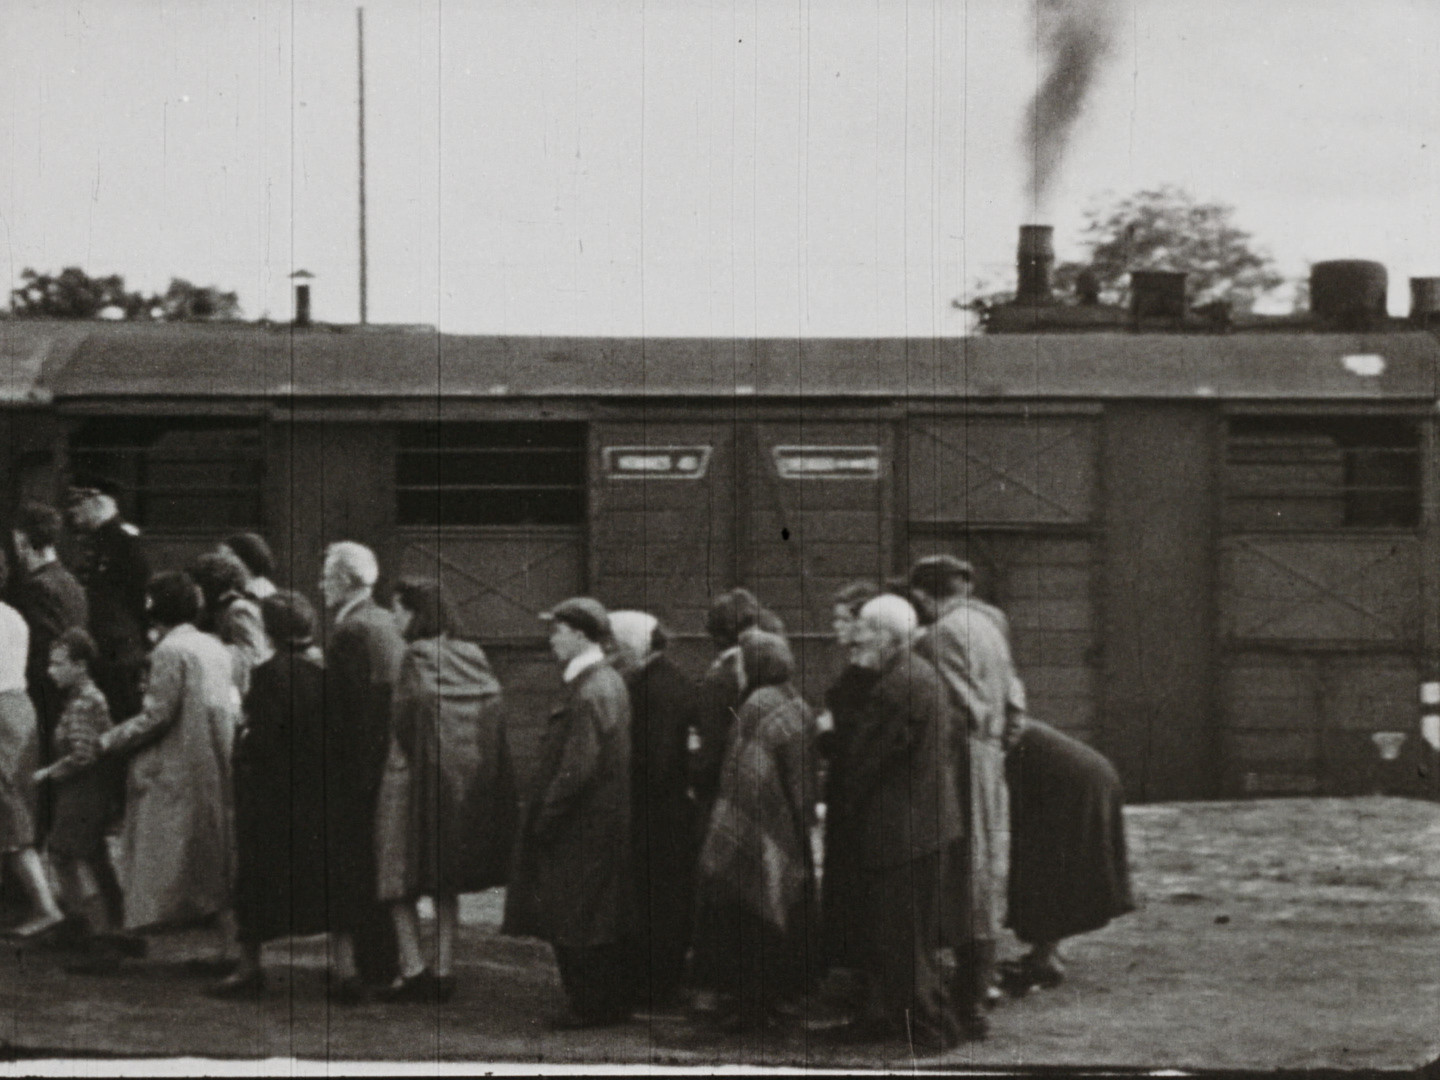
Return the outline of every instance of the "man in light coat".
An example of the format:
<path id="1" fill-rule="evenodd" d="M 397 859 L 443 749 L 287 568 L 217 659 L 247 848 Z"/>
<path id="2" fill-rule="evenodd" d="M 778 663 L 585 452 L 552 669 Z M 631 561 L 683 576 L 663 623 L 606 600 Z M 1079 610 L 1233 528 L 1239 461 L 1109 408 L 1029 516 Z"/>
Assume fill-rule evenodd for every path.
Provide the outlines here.
<path id="1" fill-rule="evenodd" d="M 621 1023 L 631 1015 L 635 1005 L 633 880 L 631 875 L 630 700 L 624 680 L 606 660 L 601 644 L 610 637 L 608 613 L 598 601 L 583 597 L 565 601 L 543 616 L 550 624 L 550 644 L 566 685 L 565 699 L 550 715 L 543 740 L 535 782 L 522 819 L 520 844 L 507 895 L 505 933 L 543 938 L 552 945 L 571 1010 L 554 1022 L 557 1028 L 597 1027 Z"/>
<path id="2" fill-rule="evenodd" d="M 1006 868 L 1009 846 L 1008 802 L 1004 757 L 1012 739 L 1012 727 L 1023 713 L 1023 690 L 1010 653 L 1007 622 L 999 610 L 972 596 L 973 570 L 968 562 L 946 555 L 921 559 L 912 570 L 909 583 L 921 601 L 933 609 L 937 619 L 917 645 L 942 674 L 966 722 L 970 763 L 970 941 L 950 943 L 971 949 L 970 964 L 961 964 L 961 976 L 974 978 L 967 997 L 985 999 L 995 982 L 995 945 L 1005 922 Z"/>

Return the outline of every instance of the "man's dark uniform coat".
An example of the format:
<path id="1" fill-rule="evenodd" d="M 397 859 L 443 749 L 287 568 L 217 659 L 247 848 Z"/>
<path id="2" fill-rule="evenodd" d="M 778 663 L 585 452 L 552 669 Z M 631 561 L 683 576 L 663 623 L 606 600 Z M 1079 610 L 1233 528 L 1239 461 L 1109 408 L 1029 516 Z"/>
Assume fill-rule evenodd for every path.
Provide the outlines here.
<path id="1" fill-rule="evenodd" d="M 117 514 L 86 536 L 78 576 L 86 590 L 90 632 L 96 643 L 98 656 L 93 668 L 94 681 L 106 697 L 116 723 L 130 719 L 141 711 L 140 674 L 146 657 L 146 591 L 150 574 L 137 527 L 124 522 Z"/>
<path id="2" fill-rule="evenodd" d="M 324 752 L 332 930 L 351 934 L 361 975 L 372 981 L 387 981 L 393 976 L 396 960 L 392 921 L 378 900 L 375 830 L 377 800 L 389 745 L 393 691 L 405 645 L 390 613 L 368 598 L 342 614 L 331 632 L 325 656 L 326 716 Z"/>

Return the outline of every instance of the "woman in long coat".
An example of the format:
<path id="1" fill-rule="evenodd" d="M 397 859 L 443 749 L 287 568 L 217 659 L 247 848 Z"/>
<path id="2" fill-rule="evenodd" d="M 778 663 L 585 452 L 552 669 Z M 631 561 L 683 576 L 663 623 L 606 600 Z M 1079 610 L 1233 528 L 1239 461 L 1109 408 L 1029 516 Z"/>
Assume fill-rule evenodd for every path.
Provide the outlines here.
<path id="1" fill-rule="evenodd" d="M 377 812 L 378 899 L 390 905 L 399 947 L 400 971 L 394 984 L 379 997 L 391 1001 L 448 1000 L 454 993 L 452 969 L 460 893 L 481 891 L 505 882 L 518 808 L 503 719 L 501 688 L 481 647 L 462 637 L 464 631 L 437 582 L 403 580 L 396 589 L 392 611 L 408 643 L 395 689 L 390 749 Z M 421 955 L 416 899 L 429 895 L 435 903 L 437 927 L 436 963 L 432 974 Z"/>
<path id="2" fill-rule="evenodd" d="M 1014 993 L 1023 993 L 1033 985 L 1054 986 L 1064 975 L 1055 951 L 1061 939 L 1101 928 L 1115 918 L 1134 910 L 1129 874 L 1123 815 L 1124 794 L 1118 773 L 1104 756 L 1085 744 L 1033 718 L 1025 717 L 1005 763 L 1011 807 L 1011 845 L 1007 924 L 1032 950 L 1020 961 L 1003 969 L 1004 983 Z"/>
<path id="3" fill-rule="evenodd" d="M 748 692 L 737 714 L 699 864 L 699 891 L 712 910 L 720 944 L 716 986 L 733 1004 L 733 1010 L 721 1018 L 722 1026 L 733 1031 L 763 1027 L 772 1017 L 775 1006 L 804 989 L 807 903 L 814 882 L 808 838 L 816 801 L 813 713 L 792 685 L 793 657 L 784 637 L 753 629 L 742 635 L 740 645 Z"/>
<path id="4" fill-rule="evenodd" d="M 260 608 L 272 655 L 253 670 L 244 704 L 245 722 L 234 753 L 237 853 L 235 912 L 242 955 L 237 971 L 207 991 L 220 998 L 251 996 L 264 988 L 260 948 L 266 940 L 327 932 L 326 892 L 328 886 L 325 836 L 324 671 L 320 650 L 314 645 L 315 613 L 303 594 L 278 591 L 261 602 Z"/>
<path id="5" fill-rule="evenodd" d="M 688 735 L 697 722 L 696 684 L 665 654 L 666 636 L 655 617 L 640 611 L 610 612 L 615 665 L 625 678 L 631 702 L 632 851 L 638 904 L 638 971 L 640 1000 L 654 1010 L 673 1004 L 679 996 L 692 929 L 695 867 L 699 842 L 695 805 L 688 789 L 687 760 Z"/>
<path id="6" fill-rule="evenodd" d="M 229 910 L 234 876 L 232 752 L 241 710 L 231 653 L 215 638 L 195 628 L 201 605 L 199 591 L 187 574 L 172 571 L 153 578 L 147 593 L 151 620 L 158 630 L 142 712 L 98 738 L 98 753 L 128 757 L 128 780 L 123 840 L 125 929 L 139 931 L 191 923 Z"/>

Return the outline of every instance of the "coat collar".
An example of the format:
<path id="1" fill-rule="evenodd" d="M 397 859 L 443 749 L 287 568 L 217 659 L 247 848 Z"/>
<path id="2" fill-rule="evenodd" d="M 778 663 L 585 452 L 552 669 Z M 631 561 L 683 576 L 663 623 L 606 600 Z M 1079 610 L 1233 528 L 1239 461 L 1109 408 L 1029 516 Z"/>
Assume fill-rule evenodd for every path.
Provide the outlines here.
<path id="1" fill-rule="evenodd" d="M 562 677 L 565 683 L 572 684 L 585 672 L 605 661 L 604 652 L 598 644 L 592 644 L 571 659 L 564 670 Z"/>

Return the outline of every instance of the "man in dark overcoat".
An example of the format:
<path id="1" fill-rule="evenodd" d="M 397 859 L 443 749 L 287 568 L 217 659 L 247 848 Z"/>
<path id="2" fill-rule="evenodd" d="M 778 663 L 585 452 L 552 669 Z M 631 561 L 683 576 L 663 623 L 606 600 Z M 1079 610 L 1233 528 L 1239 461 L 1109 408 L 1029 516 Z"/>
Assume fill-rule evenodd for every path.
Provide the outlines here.
<path id="1" fill-rule="evenodd" d="M 884 595 L 866 602 L 850 635 L 850 663 L 869 677 L 856 687 L 857 706 L 845 747 L 840 789 L 834 793 L 852 826 L 853 902 L 861 940 L 858 950 L 866 990 L 862 1016 L 846 1030 L 848 1038 L 903 1038 L 934 1051 L 954 1046 L 962 1034 L 938 959 L 946 905 L 947 859 L 956 858 L 965 823 L 953 768 L 955 721 L 950 695 L 935 668 L 909 646 L 918 622 L 912 605 L 900 597 Z"/>
<path id="2" fill-rule="evenodd" d="M 93 669 L 94 682 L 105 696 L 115 721 L 122 722 L 138 714 L 142 706 L 140 679 L 146 656 L 146 591 L 151 573 L 142 547 L 139 528 L 123 520 L 116 501 L 117 485 L 105 477 L 78 478 L 70 490 L 70 515 L 83 546 L 76 574 L 86 590 L 90 631 L 99 653 Z"/>
<path id="3" fill-rule="evenodd" d="M 379 573 L 374 553 L 361 544 L 343 540 L 327 547 L 320 585 L 332 626 L 326 651 L 325 770 L 330 891 L 331 930 L 337 935 L 337 981 L 331 993 L 339 1003 L 354 1004 L 365 997 L 364 982 L 388 984 L 394 977 L 398 961 L 392 922 L 385 907 L 378 902 L 375 829 L 377 799 L 389 745 L 392 695 L 405 644 L 390 612 L 376 603 L 371 594 Z"/>
<path id="4" fill-rule="evenodd" d="M 549 716 L 531 796 L 523 814 L 517 859 L 507 894 L 505 933 L 538 937 L 552 944 L 570 1008 L 554 1025 L 561 1028 L 599 1027 L 623 1022 L 634 1010 L 634 907 L 630 857 L 630 701 L 624 680 L 606 660 L 601 644 L 609 637 L 608 613 L 598 601 L 585 597 L 566 600 L 544 616 L 550 623 L 550 647 L 561 666 L 566 689 L 563 701 Z"/>
<path id="5" fill-rule="evenodd" d="M 655 616 L 639 611 L 610 612 L 615 667 L 623 673 L 631 701 L 632 857 L 636 883 L 639 1001 L 654 1010 L 677 1003 L 691 936 L 699 838 L 695 804 L 688 790 L 688 735 L 698 721 L 697 685 L 666 654 L 667 637 Z"/>

